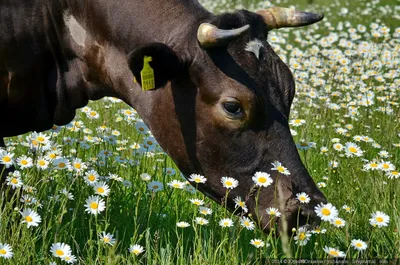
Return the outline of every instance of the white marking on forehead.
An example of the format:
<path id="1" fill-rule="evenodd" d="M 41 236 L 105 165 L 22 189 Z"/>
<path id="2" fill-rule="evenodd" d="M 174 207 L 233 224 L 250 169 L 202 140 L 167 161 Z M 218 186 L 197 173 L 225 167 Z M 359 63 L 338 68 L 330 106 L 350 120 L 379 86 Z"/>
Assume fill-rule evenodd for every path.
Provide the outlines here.
<path id="1" fill-rule="evenodd" d="M 74 16 L 68 13 L 64 13 L 64 21 L 66 26 L 69 30 L 72 37 L 77 44 L 83 47 L 85 46 L 86 35 L 86 31 L 85 30 L 79 23 L 75 18 Z"/>
<path id="2" fill-rule="evenodd" d="M 245 50 L 246 51 L 254 53 L 258 60 L 259 58 L 260 49 L 264 46 L 260 40 L 256 39 L 253 40 L 247 43 Z"/>

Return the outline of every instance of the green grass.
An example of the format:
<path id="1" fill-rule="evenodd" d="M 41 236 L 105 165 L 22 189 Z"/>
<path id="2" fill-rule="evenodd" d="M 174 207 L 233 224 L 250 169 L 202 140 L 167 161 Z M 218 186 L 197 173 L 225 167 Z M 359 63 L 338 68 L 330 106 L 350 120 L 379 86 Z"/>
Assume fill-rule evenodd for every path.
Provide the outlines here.
<path id="1" fill-rule="evenodd" d="M 389 161 L 400 169 L 400 110 L 399 106 L 400 88 L 398 52 L 400 48 L 393 35 L 399 10 L 391 9 L 387 15 L 380 14 L 377 10 L 393 1 L 382 1 L 373 8 L 370 14 L 362 15 L 357 11 L 344 18 L 337 15 L 344 4 L 349 10 L 366 9 L 364 1 L 329 1 L 315 0 L 315 9 L 324 11 L 332 25 L 329 30 L 322 22 L 318 28 L 312 27 L 299 31 L 301 35 L 296 37 L 296 30 L 278 31 L 273 34 L 284 40 L 291 40 L 286 43 L 273 42 L 274 47 L 280 50 L 279 54 L 298 62 L 300 66 L 295 70 L 292 61 L 289 65 L 297 79 L 297 96 L 292 108 L 291 119 L 304 119 L 307 123 L 298 127 L 291 127 L 298 133 L 294 138 L 297 143 L 307 141 L 316 143 L 316 147 L 300 152 L 303 161 L 316 182 L 324 182 L 327 187 L 320 187 L 330 202 L 338 208 L 340 217 L 346 221 L 345 227 L 337 228 L 326 222 L 322 222 L 321 227 L 327 230 L 325 234 L 314 234 L 304 248 L 295 244 L 293 237 L 289 239 L 288 251 L 284 252 L 281 239 L 274 231 L 267 235 L 258 230 L 249 231 L 240 226 L 238 218 L 200 193 L 170 188 L 166 184 L 174 179 L 182 180 L 179 173 L 168 175 L 165 168 L 176 168 L 171 160 L 157 148 L 148 156 L 131 148 L 134 143 L 142 144 L 144 136 L 134 129 L 135 122 L 127 122 L 120 110 L 129 108 L 123 103 L 106 99 L 90 103 L 90 107 L 101 115 L 98 119 L 90 119 L 82 111 L 78 111 L 75 120 L 82 121 L 85 127 L 92 130 L 91 134 L 85 133 L 82 128 L 74 133 L 69 127 L 62 128 L 58 133 L 46 132 L 54 144 L 59 144 L 63 156 L 72 161 L 76 156 L 102 176 L 116 174 L 131 184 L 108 179 L 111 194 L 104 198 L 106 210 L 95 216 L 85 212 L 85 200 L 94 193 L 93 188 L 87 185 L 82 177 L 73 172 L 57 170 L 40 170 L 35 168 L 20 170 L 25 187 L 34 187 L 33 192 L 16 189 L 12 198 L 3 197 L 11 188 L 3 192 L 0 204 L 0 243 L 8 243 L 13 247 L 14 256 L 8 260 L 0 257 L 0 264 L 48 264 L 53 261 L 60 265 L 66 263 L 51 255 L 50 248 L 53 243 L 62 242 L 70 245 L 80 264 L 269 264 L 272 259 L 283 259 L 290 255 L 295 258 L 320 259 L 328 258 L 322 247 L 333 247 L 345 252 L 347 259 L 398 258 L 400 254 L 400 220 L 399 179 L 389 179 L 382 170 L 364 171 L 365 160 Z M 347 74 L 338 73 L 343 67 L 335 61 L 334 55 L 324 55 L 323 49 L 330 51 L 338 49 L 344 52 L 347 48 L 338 46 L 339 41 L 322 48 L 320 38 L 331 34 L 345 34 L 339 38 L 349 39 L 348 29 L 362 23 L 370 33 L 370 24 L 378 18 L 392 30 L 387 38 L 374 38 L 367 34 L 360 34 L 362 39 L 350 41 L 355 45 L 364 40 L 374 45 L 370 58 L 365 59 L 358 55 L 347 56 L 352 66 Z M 384 77 L 384 83 L 371 77 L 372 61 L 379 58 L 383 48 L 392 52 L 392 63 L 376 70 L 376 74 L 384 76 L 391 71 L 396 72 L 398 77 Z M 9 149 L 14 155 L 14 159 L 27 154 L 36 161 L 40 154 L 30 152 L 28 147 L 23 145 L 26 136 L 7 139 Z M 340 143 L 354 142 L 365 152 L 361 157 L 346 157 L 343 151 L 333 150 L 333 138 L 338 138 Z M 205 200 L 205 205 L 213 210 L 212 214 L 204 217 L 210 221 L 206 227 L 194 224 L 193 219 L 200 216 L 198 207 L 190 203 L 191 197 Z M 27 228 L 18 211 L 25 208 L 32 208 L 43 218 L 39 226 Z M 370 226 L 368 221 L 374 211 L 382 211 L 390 217 L 389 226 L 380 228 Z M 164 190 L 157 192 L 148 191 L 147 182 L 140 178 L 141 173 L 147 173 L 164 184 Z M 84 139 L 85 135 L 107 138 L 111 136 L 113 129 L 122 133 L 114 138 L 119 141 L 91 143 Z M 113 234 L 117 241 L 113 247 L 100 242 L 98 234 L 103 231 Z M 373 106 L 362 106 L 358 100 L 367 94 L 364 88 L 375 93 Z M 365 251 L 359 252 L 350 246 L 351 239 L 361 239 L 369 245 Z M 357 135 L 368 136 L 380 145 L 380 149 L 373 147 L 371 142 L 357 142 L 352 138 Z M 21 193 L 36 197 L 41 206 L 20 202 Z M 137 256 L 129 253 L 128 246 L 138 244 L 145 248 L 145 252 Z M 221 228 L 217 223 L 226 216 L 235 220 L 232 228 Z M 90 148 L 86 149 L 77 142 L 71 145 L 65 144 L 64 136 L 87 143 Z M 269 245 L 258 249 L 248 243 L 255 238 L 261 239 Z M 104 165 L 99 164 L 100 159 L 98 155 L 101 150 L 108 150 L 113 154 L 104 160 Z M 305 53 L 300 59 L 285 45 L 289 43 Z M 359 113 L 354 117 L 349 116 L 348 107 L 354 103 Z M 219 11 L 235 7 L 205 3 Z M 338 22 L 346 20 L 352 24 L 341 30 L 336 28 Z M 336 128 L 346 128 L 346 124 L 354 127 L 343 135 L 336 132 Z M 64 188 L 75 197 L 72 201 L 59 192 Z M 328 101 L 342 106 L 338 111 L 328 108 Z M 179 228 L 175 225 L 180 221 L 191 223 L 189 228 Z M 321 65 L 307 64 L 313 56 L 321 60 Z M 392 114 L 378 111 L 378 107 L 391 107 Z M 377 153 L 385 149 L 391 156 L 385 159 Z M 353 210 L 348 214 L 341 208 L 346 204 Z M 330 161 L 340 162 L 336 169 L 328 165 Z M 320 96 L 311 98 L 309 92 L 316 90 Z M 108 128 L 101 132 L 95 130 L 104 124 Z M 306 7 L 306 1 L 295 1 L 299 6 Z M 329 149 L 325 154 L 319 150 L 324 145 Z M 321 47 L 319 52 L 313 51 L 313 45 Z M 124 162 L 116 161 L 117 156 L 125 158 Z M 360 80 L 363 74 L 369 75 L 364 81 Z M 253 4 L 246 2 L 243 5 L 253 8 Z M 319 86 L 317 78 L 326 83 Z M 281 4 L 288 6 L 288 0 Z M 338 91 L 342 96 L 335 96 Z"/>

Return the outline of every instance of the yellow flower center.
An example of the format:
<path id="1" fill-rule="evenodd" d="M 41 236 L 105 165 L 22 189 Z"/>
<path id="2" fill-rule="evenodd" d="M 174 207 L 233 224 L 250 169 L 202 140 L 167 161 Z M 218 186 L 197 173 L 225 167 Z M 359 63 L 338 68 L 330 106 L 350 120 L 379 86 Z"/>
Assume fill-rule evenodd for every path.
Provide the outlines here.
<path id="1" fill-rule="evenodd" d="M 88 178 L 90 181 L 94 181 L 95 180 L 95 176 L 93 175 L 89 175 Z"/>
<path id="2" fill-rule="evenodd" d="M 362 247 L 362 244 L 359 242 L 354 245 L 359 248 Z"/>
<path id="3" fill-rule="evenodd" d="M 241 201 L 237 204 L 239 204 L 239 206 L 244 207 L 245 205 L 245 203 Z"/>
<path id="4" fill-rule="evenodd" d="M 55 254 L 58 256 L 63 256 L 64 254 L 64 252 L 62 250 L 58 249 L 55 251 Z"/>
<path id="5" fill-rule="evenodd" d="M 178 183 L 174 183 L 173 186 L 175 188 L 180 188 L 180 185 Z"/>
<path id="6" fill-rule="evenodd" d="M 141 127 L 140 126 L 139 131 L 144 131 L 144 129 L 145 128 Z"/>
<path id="7" fill-rule="evenodd" d="M 254 241 L 254 245 L 260 245 L 262 243 L 259 241 Z"/>
<path id="8" fill-rule="evenodd" d="M 32 217 L 28 216 L 26 216 L 25 219 L 27 222 L 32 222 L 33 221 Z"/>
<path id="9" fill-rule="evenodd" d="M 66 166 L 66 164 L 62 162 L 60 163 L 59 163 L 58 167 L 61 168 L 67 167 Z"/>
<path id="10" fill-rule="evenodd" d="M 97 189 L 98 194 L 99 193 L 104 193 L 105 192 L 104 188 L 100 187 Z"/>
<path id="11" fill-rule="evenodd" d="M 98 209 L 98 203 L 94 202 L 93 201 L 90 205 L 90 208 L 93 209 Z"/>
<path id="12" fill-rule="evenodd" d="M 160 187 L 158 185 L 154 185 L 153 188 L 154 189 L 158 189 Z"/>
<path id="13" fill-rule="evenodd" d="M 329 209 L 325 208 L 323 208 L 321 212 L 324 216 L 328 216 L 332 213 L 331 212 Z"/>
<path id="14" fill-rule="evenodd" d="M 40 166 L 45 166 L 46 164 L 47 163 L 43 160 L 40 160 L 39 163 Z"/>
<path id="15" fill-rule="evenodd" d="M 140 254 L 140 251 L 136 249 L 132 251 L 134 252 L 133 253 L 137 255 L 138 254 Z"/>
<path id="16" fill-rule="evenodd" d="M 201 179 L 199 178 L 195 178 L 195 182 L 197 183 L 201 182 Z"/>
<path id="17" fill-rule="evenodd" d="M 306 199 L 306 197 L 302 196 L 300 196 L 299 199 L 301 201 L 305 201 Z"/>
<path id="18" fill-rule="evenodd" d="M 276 168 L 278 169 L 277 170 L 281 173 L 283 173 L 285 171 L 284 167 L 280 166 Z"/>
<path id="19" fill-rule="evenodd" d="M 369 165 L 373 168 L 379 167 L 378 166 L 378 164 L 374 163 L 372 163 Z"/>
<path id="20" fill-rule="evenodd" d="M 335 224 L 339 225 L 343 223 L 342 222 L 341 220 L 335 220 Z"/>
<path id="21" fill-rule="evenodd" d="M 31 142 L 33 146 L 37 146 L 38 144 L 39 143 L 35 140 L 31 140 L 33 141 Z"/>
<path id="22" fill-rule="evenodd" d="M 103 241 L 107 243 L 111 241 L 110 240 L 108 237 L 104 237 L 103 240 Z"/>
<path id="23" fill-rule="evenodd" d="M 92 116 L 96 116 L 97 113 L 95 111 L 91 111 L 90 114 Z"/>
<path id="24" fill-rule="evenodd" d="M 396 175 L 396 176 L 400 174 L 398 173 L 400 172 L 395 171 L 391 172 L 392 175 Z"/>
<path id="25" fill-rule="evenodd" d="M 18 184 L 18 180 L 15 178 L 14 177 L 11 181 L 11 183 L 16 184 Z"/>
<path id="26" fill-rule="evenodd" d="M 26 160 L 22 160 L 21 163 L 23 165 L 27 165 L 28 163 L 28 161 Z"/>
<path id="27" fill-rule="evenodd" d="M 226 221 L 222 224 L 225 226 L 228 226 L 229 224 L 230 223 Z"/>
<path id="28" fill-rule="evenodd" d="M 76 165 L 75 163 L 75 168 L 77 169 L 81 169 L 81 164 L 77 163 Z"/>
<path id="29" fill-rule="evenodd" d="M 226 181 L 225 184 L 227 186 L 231 186 L 234 184 L 230 181 Z"/>
<path id="30" fill-rule="evenodd" d="M 37 141 L 41 142 L 41 143 L 45 141 L 45 138 L 40 136 L 37 138 Z"/>
<path id="31" fill-rule="evenodd" d="M 4 158 L 3 156 L 3 161 L 7 163 L 11 161 L 11 158 L 9 156 L 5 156 Z"/>
<path id="32" fill-rule="evenodd" d="M 250 226 L 250 223 L 247 221 L 245 221 L 244 224 L 246 226 Z"/>
<path id="33" fill-rule="evenodd" d="M 302 233 L 300 233 L 298 238 L 300 239 L 298 240 L 304 240 L 306 237 L 306 235 L 303 231 Z"/>
<path id="34" fill-rule="evenodd" d="M 52 153 L 48 156 L 52 159 L 56 158 L 56 154 L 54 153 Z"/>
<path id="35" fill-rule="evenodd" d="M 389 165 L 388 164 L 384 164 L 381 166 L 385 169 L 388 169 L 389 167 Z"/>
<path id="36" fill-rule="evenodd" d="M 268 180 L 264 177 L 259 177 L 258 180 L 260 183 L 266 183 L 267 181 Z"/>
<path id="37" fill-rule="evenodd" d="M 384 221 L 384 219 L 382 217 L 378 216 L 377 218 L 376 216 L 376 221 L 380 223 Z"/>
<path id="38" fill-rule="evenodd" d="M 7 254 L 7 251 L 4 249 L 0 249 L 0 254 L 3 255 Z"/>
<path id="39" fill-rule="evenodd" d="M 348 150 L 352 153 L 356 153 L 357 151 L 358 150 L 354 147 L 350 147 Z"/>
<path id="40" fill-rule="evenodd" d="M 333 256 L 338 256 L 339 254 L 336 250 L 332 250 L 328 253 Z"/>

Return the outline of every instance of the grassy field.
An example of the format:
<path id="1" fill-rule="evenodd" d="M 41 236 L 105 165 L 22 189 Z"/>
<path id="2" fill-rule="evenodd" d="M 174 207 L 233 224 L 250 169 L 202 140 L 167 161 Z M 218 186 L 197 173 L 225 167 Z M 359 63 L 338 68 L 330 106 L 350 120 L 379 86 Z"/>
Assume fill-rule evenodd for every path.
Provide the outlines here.
<path id="1" fill-rule="evenodd" d="M 18 171 L 8 178 L 8 189 L 14 190 L 14 197 L 0 201 L 0 264 L 195 264 L 270 264 L 271 260 L 292 257 L 298 259 L 329 259 L 336 255 L 344 256 L 348 259 L 398 258 L 400 254 L 400 173 L 400 99 L 399 54 L 400 50 L 399 1 L 331 1 L 315 0 L 313 6 L 304 1 L 274 1 L 284 7 L 295 3 L 304 8 L 325 12 L 326 19 L 318 25 L 299 30 L 291 29 L 271 32 L 269 39 L 274 48 L 295 74 L 297 85 L 297 94 L 291 111 L 292 131 L 303 161 L 316 182 L 332 204 L 337 208 L 341 219 L 335 223 L 322 222 L 320 227 L 302 234 L 307 240 L 291 237 L 284 252 L 281 239 L 272 233 L 266 236 L 259 229 L 249 230 L 240 225 L 240 219 L 213 202 L 186 183 L 173 163 L 161 150 L 134 110 L 117 99 L 109 98 L 90 103 L 88 107 L 79 110 L 73 123 L 41 134 L 34 133 L 7 139 L 7 150 L 1 151 L 1 163 L 13 163 Z M 246 7 L 252 9 L 268 6 L 268 2 L 257 3 L 234 1 L 227 5 L 220 1 L 202 1 L 205 6 L 217 12 Z M 222 227 L 218 224 L 222 218 L 231 218 L 234 226 Z M 256 239 L 263 241 L 257 247 L 249 242 Z M 169 185 L 173 180 L 179 181 L 175 188 Z M 67 258 L 60 251 L 71 254 Z"/>

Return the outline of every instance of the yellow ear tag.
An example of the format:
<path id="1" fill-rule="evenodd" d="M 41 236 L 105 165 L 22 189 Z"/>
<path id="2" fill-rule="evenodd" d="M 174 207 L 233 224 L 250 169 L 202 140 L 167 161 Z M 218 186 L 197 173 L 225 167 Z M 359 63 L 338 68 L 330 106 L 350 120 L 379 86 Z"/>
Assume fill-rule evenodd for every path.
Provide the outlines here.
<path id="1" fill-rule="evenodd" d="M 152 61 L 152 57 L 150 56 L 144 56 L 144 62 L 142 71 L 140 72 L 141 76 L 142 89 L 145 91 L 150 90 L 155 88 L 155 82 L 154 71 L 148 63 Z"/>

